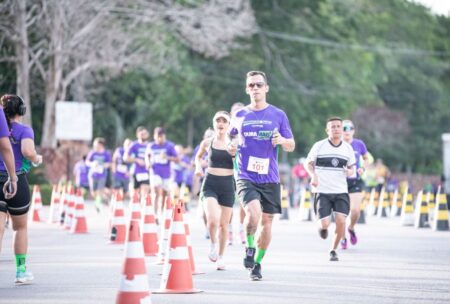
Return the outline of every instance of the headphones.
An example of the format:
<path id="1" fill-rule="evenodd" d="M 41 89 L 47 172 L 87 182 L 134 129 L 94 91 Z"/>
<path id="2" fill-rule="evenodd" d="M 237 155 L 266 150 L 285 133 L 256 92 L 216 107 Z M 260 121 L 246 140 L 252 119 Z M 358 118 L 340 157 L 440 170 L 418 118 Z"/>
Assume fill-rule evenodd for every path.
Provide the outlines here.
<path id="1" fill-rule="evenodd" d="M 23 100 L 20 96 L 14 95 L 10 95 L 6 102 L 5 109 L 10 115 L 15 115 L 24 116 L 26 112 L 26 106 Z"/>

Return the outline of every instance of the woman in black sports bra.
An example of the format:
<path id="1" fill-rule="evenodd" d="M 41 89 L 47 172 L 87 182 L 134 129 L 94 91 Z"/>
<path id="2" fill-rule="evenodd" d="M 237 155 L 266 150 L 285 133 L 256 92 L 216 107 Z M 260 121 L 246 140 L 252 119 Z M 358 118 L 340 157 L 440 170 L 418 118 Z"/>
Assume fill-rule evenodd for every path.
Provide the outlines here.
<path id="1" fill-rule="evenodd" d="M 211 261 L 216 263 L 217 270 L 225 270 L 225 265 L 223 259 L 223 255 L 227 241 L 228 227 L 232 213 L 232 209 L 235 199 L 235 184 L 233 176 L 233 160 L 226 148 L 227 144 L 227 139 L 226 135 L 230 122 L 230 115 L 225 111 L 218 111 L 213 118 L 213 124 L 215 135 L 210 139 L 205 139 L 201 143 L 195 159 L 195 173 L 202 176 L 201 160 L 206 152 L 208 156 L 208 166 L 201 190 L 204 204 L 203 207 L 205 211 L 207 219 L 207 227 L 210 234 L 211 248 L 208 256 Z M 217 249 L 217 239 L 219 244 Z"/>

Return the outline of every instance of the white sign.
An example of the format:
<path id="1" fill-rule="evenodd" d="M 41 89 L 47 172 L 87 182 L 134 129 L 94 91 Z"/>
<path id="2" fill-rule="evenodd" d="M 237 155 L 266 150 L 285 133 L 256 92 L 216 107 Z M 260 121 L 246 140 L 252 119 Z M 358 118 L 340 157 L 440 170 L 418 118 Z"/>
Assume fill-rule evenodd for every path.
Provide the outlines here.
<path id="1" fill-rule="evenodd" d="M 92 104 L 87 102 L 66 102 L 60 101 L 56 103 L 56 138 L 66 140 L 82 140 L 91 141 L 93 136 L 93 111 Z"/>

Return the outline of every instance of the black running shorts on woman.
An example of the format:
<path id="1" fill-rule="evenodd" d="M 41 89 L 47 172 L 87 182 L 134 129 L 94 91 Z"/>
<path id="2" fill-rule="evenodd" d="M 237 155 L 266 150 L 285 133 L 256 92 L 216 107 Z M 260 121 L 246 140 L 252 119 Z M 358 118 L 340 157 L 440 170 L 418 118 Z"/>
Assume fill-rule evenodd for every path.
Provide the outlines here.
<path id="1" fill-rule="evenodd" d="M 203 183 L 201 193 L 203 198 L 214 197 L 218 202 L 222 206 L 231 208 L 233 206 L 235 199 L 235 184 L 233 175 L 227 176 L 219 176 L 207 173 Z"/>
<path id="2" fill-rule="evenodd" d="M 8 213 L 13 216 L 23 215 L 27 213 L 30 207 L 30 197 L 31 197 L 28 183 L 27 179 L 26 174 L 19 174 L 18 177 L 17 190 L 16 194 L 13 198 L 9 199 L 5 199 L 3 191 L 0 190 L 0 212 Z M 6 181 L 7 177 L 1 176 L 0 185 L 0 189 L 3 189 L 4 184 Z"/>

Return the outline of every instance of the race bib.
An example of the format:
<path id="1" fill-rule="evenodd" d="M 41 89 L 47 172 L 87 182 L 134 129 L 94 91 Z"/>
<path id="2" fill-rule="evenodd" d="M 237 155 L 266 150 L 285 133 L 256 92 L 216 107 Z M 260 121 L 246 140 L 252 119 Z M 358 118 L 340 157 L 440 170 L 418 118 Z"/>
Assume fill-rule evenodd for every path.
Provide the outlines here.
<path id="1" fill-rule="evenodd" d="M 145 172 L 143 173 L 137 173 L 136 176 L 136 180 L 139 182 L 145 181 L 149 180 L 149 176 L 147 172 L 146 174 Z"/>
<path id="2" fill-rule="evenodd" d="M 161 153 L 159 154 L 155 154 L 152 158 L 152 162 L 156 164 L 167 164 L 168 162 L 167 155 L 165 153 Z"/>
<path id="3" fill-rule="evenodd" d="M 117 164 L 117 172 L 121 173 L 125 173 L 124 174 L 128 172 L 128 168 L 127 166 L 123 164 L 119 164 L 118 166 Z"/>
<path id="4" fill-rule="evenodd" d="M 93 168 L 93 172 L 97 174 L 103 174 L 104 171 L 104 167 L 101 166 L 97 166 Z"/>
<path id="5" fill-rule="evenodd" d="M 261 158 L 250 156 L 249 158 L 247 170 L 253 172 L 255 172 L 262 175 L 268 174 L 269 168 L 270 159 L 268 158 Z"/>

